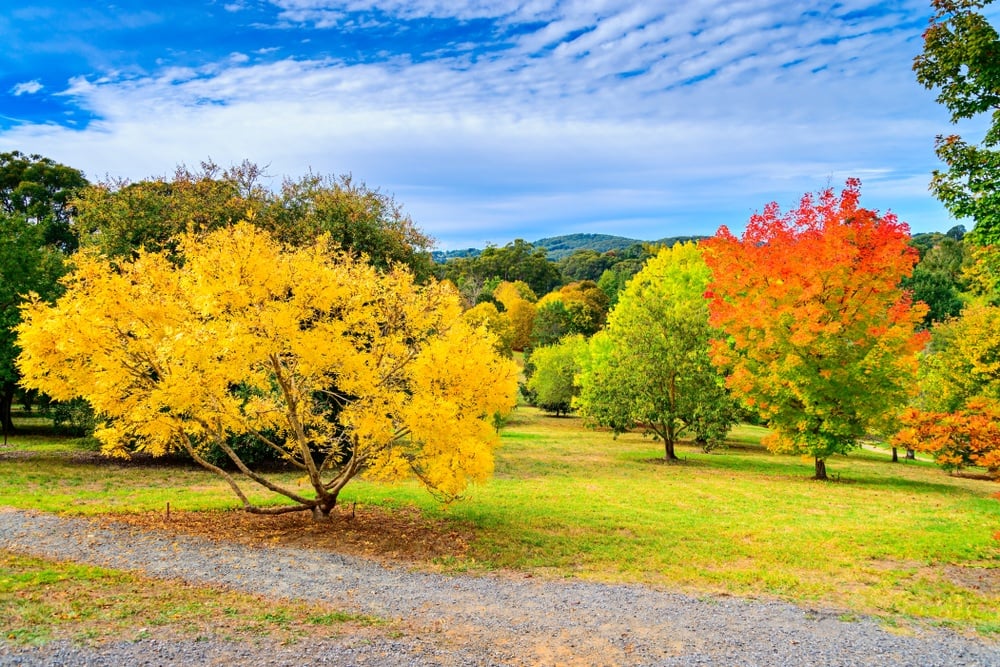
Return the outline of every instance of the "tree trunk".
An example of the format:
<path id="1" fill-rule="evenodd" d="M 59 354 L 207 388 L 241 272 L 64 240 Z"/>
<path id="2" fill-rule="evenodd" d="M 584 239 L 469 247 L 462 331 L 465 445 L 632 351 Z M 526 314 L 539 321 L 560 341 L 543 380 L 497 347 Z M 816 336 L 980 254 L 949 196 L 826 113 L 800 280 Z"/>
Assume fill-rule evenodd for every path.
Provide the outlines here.
<path id="1" fill-rule="evenodd" d="M 892 459 L 891 459 L 894 463 L 898 462 L 898 451 L 896 447 L 892 447 Z"/>
<path id="2" fill-rule="evenodd" d="M 675 452 L 675 443 L 673 439 L 664 438 L 665 448 L 665 457 L 664 457 L 666 461 L 675 461 L 679 460 Z"/>
<path id="3" fill-rule="evenodd" d="M 16 432 L 11 417 L 13 398 L 14 400 L 14 385 L 11 383 L 5 383 L 0 391 L 0 427 L 4 435 Z"/>
<path id="4" fill-rule="evenodd" d="M 911 460 L 915 460 L 915 450 L 911 449 L 907 449 L 906 452 L 906 459 Z"/>
<path id="5" fill-rule="evenodd" d="M 318 505 L 312 507 L 312 517 L 314 522 L 328 522 L 330 519 L 330 512 L 332 508 L 326 508 Z"/>
<path id="6" fill-rule="evenodd" d="M 815 474 L 814 479 L 819 480 L 827 480 L 828 478 L 825 464 L 825 460 L 817 457 L 815 460 Z"/>
<path id="7" fill-rule="evenodd" d="M 336 505 L 339 491 L 330 495 L 327 499 L 312 507 L 311 511 L 314 522 L 329 522 L 331 513 Z"/>

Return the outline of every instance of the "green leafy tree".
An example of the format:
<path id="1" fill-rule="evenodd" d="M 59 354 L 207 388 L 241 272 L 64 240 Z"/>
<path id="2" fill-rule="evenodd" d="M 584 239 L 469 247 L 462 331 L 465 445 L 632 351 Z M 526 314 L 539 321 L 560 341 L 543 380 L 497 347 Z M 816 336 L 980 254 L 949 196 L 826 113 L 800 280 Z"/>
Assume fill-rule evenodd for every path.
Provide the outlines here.
<path id="1" fill-rule="evenodd" d="M 23 214 L 0 213 L 0 425 L 5 433 L 12 432 L 11 409 L 21 376 L 15 362 L 19 353 L 14 328 L 22 321 L 20 308 L 29 293 L 37 293 L 41 299 L 50 300 L 58 294 L 58 279 L 64 272 L 64 258 L 61 252 L 45 244 L 45 228 L 28 220 Z"/>
<path id="2" fill-rule="evenodd" d="M 981 11 L 993 0 L 931 0 L 935 12 L 924 35 L 924 51 L 915 58 L 913 67 L 918 81 L 927 88 L 938 91 L 937 101 L 949 109 L 953 123 L 991 113 L 992 121 L 981 143 L 971 143 L 956 134 L 936 137 L 936 153 L 948 168 L 943 171 L 934 171 L 930 189 L 955 217 L 974 219 L 975 226 L 970 235 L 976 244 L 989 245 L 1000 242 L 1000 94 L 1000 36 Z"/>
<path id="3" fill-rule="evenodd" d="M 355 180 L 350 174 L 333 178 L 310 174 L 296 181 L 286 181 L 267 222 L 273 225 L 272 233 L 281 240 L 297 245 L 307 243 L 321 234 L 328 234 L 335 243 L 355 253 L 364 254 L 375 267 L 386 270 L 395 264 L 404 264 L 423 282 L 430 277 L 433 264 L 430 251 L 434 241 L 418 229 L 412 219 L 392 197 Z"/>
<path id="4" fill-rule="evenodd" d="M 437 270 L 438 277 L 446 278 L 460 286 L 469 281 L 486 281 L 492 278 L 498 278 L 502 281 L 513 283 L 519 281 L 526 283 L 534 294 L 545 295 L 563 282 L 557 265 L 547 259 L 547 251 L 543 248 L 537 248 L 520 238 L 503 247 L 489 246 L 476 257 L 460 258 L 448 262 Z"/>
<path id="5" fill-rule="evenodd" d="M 268 194 L 254 181 L 260 174 L 256 167 L 247 163 L 231 170 L 223 171 L 212 163 L 203 163 L 200 170 L 194 171 L 182 166 L 177 168 L 172 178 L 153 178 L 135 182 L 113 181 L 98 183 L 84 189 L 72 202 L 77 212 L 73 224 L 82 246 L 96 248 L 106 255 L 121 258 L 133 258 L 141 248 L 151 252 L 176 252 L 179 237 L 190 228 L 208 231 L 230 226 L 250 216 L 261 222 L 260 211 L 267 207 Z"/>
<path id="6" fill-rule="evenodd" d="M 621 432 L 640 426 L 664 441 L 665 460 L 676 460 L 675 444 L 682 435 L 690 434 L 707 449 L 722 441 L 736 417 L 736 406 L 724 387 L 724 378 L 711 363 L 709 344 L 714 333 L 709 323 L 708 303 L 704 296 L 710 273 L 695 244 L 677 244 L 673 248 L 661 250 L 629 284 L 609 317 L 606 329 L 593 337 L 581 364 L 579 410 L 589 420 Z"/>
<path id="7" fill-rule="evenodd" d="M 915 267 L 911 276 L 903 279 L 902 286 L 912 292 L 914 300 L 925 303 L 928 307 L 928 311 L 924 317 L 924 325 L 929 328 L 933 323 L 943 321 L 956 316 L 962 311 L 964 304 L 961 294 L 964 288 L 963 269 L 966 259 L 963 242 L 948 236 L 939 234 L 934 244 L 923 250 L 921 260 Z"/>
<path id="8" fill-rule="evenodd" d="M 36 154 L 26 155 L 18 151 L 0 153 L 0 211 L 8 215 L 21 214 L 30 222 L 43 228 L 43 245 L 52 245 L 65 252 L 71 252 L 78 246 L 69 226 L 72 215 L 70 201 L 80 189 L 89 184 L 81 171 Z"/>
<path id="9" fill-rule="evenodd" d="M 58 292 L 57 280 L 62 274 L 64 253 L 72 251 L 78 245 L 70 229 L 72 208 L 68 202 L 76 192 L 88 184 L 82 172 L 39 155 L 29 155 L 14 151 L 0 154 L 0 425 L 6 433 L 13 429 L 11 410 L 21 377 L 13 361 L 18 354 L 13 329 L 21 320 L 19 307 L 28 292 L 35 292 L 45 299 L 52 299 Z"/>
<path id="10" fill-rule="evenodd" d="M 73 202 L 78 214 L 73 222 L 84 245 L 98 248 L 109 256 L 133 257 L 141 247 L 152 252 L 175 251 L 181 234 L 191 228 L 205 232 L 230 226 L 247 219 L 279 240 L 297 247 L 307 245 L 324 233 L 343 249 L 367 257 L 369 262 L 383 271 L 396 264 L 404 264 L 422 281 L 431 274 L 430 238 L 420 232 L 394 199 L 347 176 L 335 178 L 310 174 L 298 180 L 286 180 L 279 193 L 273 194 L 261 185 L 262 169 L 249 162 L 224 170 L 208 161 L 195 171 L 180 166 L 171 179 L 159 178 L 134 182 L 107 182 L 87 188 Z"/>
<path id="11" fill-rule="evenodd" d="M 536 304 L 536 309 L 530 336 L 530 348 L 539 348 L 553 345 L 565 336 L 571 334 L 571 314 L 564 301 L 555 294 L 549 294 Z"/>
<path id="12" fill-rule="evenodd" d="M 645 260 L 635 259 L 626 259 L 616 264 L 602 273 L 597 283 L 609 298 L 609 308 L 613 308 L 617 304 L 619 296 L 625 288 L 629 280 L 642 269 Z"/>
<path id="13" fill-rule="evenodd" d="M 565 257 L 558 262 L 558 267 L 566 283 L 588 280 L 595 281 L 618 260 L 616 253 L 612 252 L 600 253 L 592 249 L 580 249 Z"/>
<path id="14" fill-rule="evenodd" d="M 557 415 L 569 413 L 572 407 L 573 398 L 577 395 L 578 389 L 573 382 L 580 369 L 579 359 L 587 346 L 586 339 L 580 334 L 565 337 L 554 345 L 535 349 L 530 356 L 534 371 L 528 383 L 528 388 L 537 407 Z"/>

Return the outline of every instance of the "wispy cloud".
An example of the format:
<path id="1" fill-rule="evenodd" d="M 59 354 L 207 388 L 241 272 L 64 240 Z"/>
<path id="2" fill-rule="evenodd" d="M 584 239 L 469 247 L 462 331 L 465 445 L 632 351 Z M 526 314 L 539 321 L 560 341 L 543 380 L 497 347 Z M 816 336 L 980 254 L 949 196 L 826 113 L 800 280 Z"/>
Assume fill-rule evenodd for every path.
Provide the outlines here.
<path id="1" fill-rule="evenodd" d="M 95 117 L 84 132 L 49 123 L 17 126 L 0 134 L 0 146 L 29 146 L 97 174 L 138 176 L 169 172 L 176 162 L 257 160 L 278 174 L 349 171 L 397 195 L 421 226 L 451 246 L 588 229 L 648 238 L 687 233 L 710 233 L 722 222 L 736 228 L 771 198 L 789 203 L 806 191 L 842 182 L 842 175 L 862 174 L 868 205 L 895 210 L 919 227 L 948 227 L 940 208 L 917 186 L 935 164 L 930 144 L 947 120 L 909 71 L 927 10 L 921 0 L 881 3 L 847 0 L 822 8 L 803 0 L 702 0 L 669 6 L 606 0 L 503 0 L 456 3 L 434 0 L 275 0 L 269 26 L 293 32 L 289 41 L 276 41 L 274 30 L 260 31 L 261 39 L 189 67 L 163 67 L 146 74 L 76 76 L 60 94 Z M 360 56 L 336 50 L 295 51 L 306 38 L 319 45 L 346 38 L 337 26 L 378 34 Z M 474 42 L 462 27 L 480 20 Z M 370 19 L 383 28 L 363 28 Z"/>
<path id="2" fill-rule="evenodd" d="M 18 83 L 10 89 L 11 94 L 16 97 L 27 94 L 29 95 L 37 93 L 45 87 L 35 78 L 34 80 Z"/>

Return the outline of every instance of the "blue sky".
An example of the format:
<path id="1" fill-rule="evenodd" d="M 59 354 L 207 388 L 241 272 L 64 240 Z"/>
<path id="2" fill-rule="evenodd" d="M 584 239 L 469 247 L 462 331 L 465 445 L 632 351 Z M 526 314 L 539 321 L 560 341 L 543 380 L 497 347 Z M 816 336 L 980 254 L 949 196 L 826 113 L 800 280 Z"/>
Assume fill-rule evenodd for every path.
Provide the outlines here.
<path id="1" fill-rule="evenodd" d="M 180 163 L 195 166 L 207 157 L 224 166 L 248 159 L 267 166 L 276 186 L 284 176 L 346 173 L 395 196 L 420 227 L 448 249 L 579 232 L 618 234 L 643 239 L 714 232 L 723 223 L 739 231 L 752 213 L 773 200 L 789 208 L 804 194 L 861 177 L 863 206 L 896 213 L 916 231 L 945 231 L 956 223 L 927 192 L 935 134 L 951 132 L 946 113 L 915 81 L 911 69 L 930 11 L 929 0 L 812 2 L 789 0 L 701 0 L 649 2 L 614 0 L 177 0 L 171 3 L 29 0 L 0 10 L 0 149 L 39 153 L 83 170 L 91 180 L 167 175 Z"/>

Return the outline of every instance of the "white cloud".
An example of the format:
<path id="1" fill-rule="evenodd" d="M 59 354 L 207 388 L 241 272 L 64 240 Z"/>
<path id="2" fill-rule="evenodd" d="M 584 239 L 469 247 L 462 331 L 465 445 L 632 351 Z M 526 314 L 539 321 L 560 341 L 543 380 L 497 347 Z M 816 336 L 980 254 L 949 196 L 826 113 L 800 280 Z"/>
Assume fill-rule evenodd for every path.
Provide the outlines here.
<path id="1" fill-rule="evenodd" d="M 35 94 L 42 90 L 45 87 L 36 79 L 30 81 L 22 82 L 15 85 L 10 89 L 11 94 L 16 97 L 27 94 Z"/>
<path id="2" fill-rule="evenodd" d="M 256 160 L 278 175 L 346 171 L 394 193 L 421 226 L 451 247 L 586 229 L 646 238 L 713 231 L 722 221 L 736 228 L 771 199 L 791 206 L 804 191 L 842 184 L 844 175 L 862 175 L 866 204 L 918 218 L 931 229 L 951 226 L 921 186 L 936 163 L 930 144 L 947 122 L 944 114 L 912 79 L 913 31 L 894 28 L 918 17 L 920 2 L 892 3 L 890 14 L 841 19 L 870 2 L 843 0 L 836 10 L 808 14 L 816 5 L 799 0 L 703 0 L 659 10 L 652 5 L 598 0 L 565 2 L 394 0 L 279 0 L 283 19 L 318 22 L 373 7 L 403 17 L 497 18 L 512 25 L 547 17 L 548 26 L 510 38 L 507 49 L 413 62 L 403 55 L 355 65 L 332 59 L 289 59 L 253 64 L 244 56 L 191 69 L 162 70 L 153 76 L 98 80 L 75 79 L 64 93 L 99 118 L 84 132 L 47 125 L 22 125 L 0 134 L 0 148 L 26 146 L 88 171 L 91 176 L 166 174 L 179 162 Z"/>

